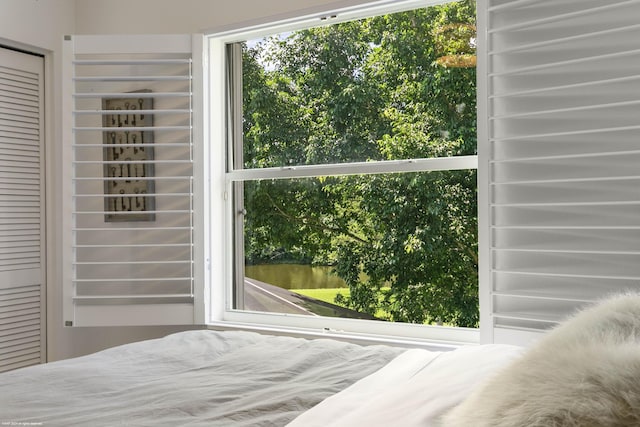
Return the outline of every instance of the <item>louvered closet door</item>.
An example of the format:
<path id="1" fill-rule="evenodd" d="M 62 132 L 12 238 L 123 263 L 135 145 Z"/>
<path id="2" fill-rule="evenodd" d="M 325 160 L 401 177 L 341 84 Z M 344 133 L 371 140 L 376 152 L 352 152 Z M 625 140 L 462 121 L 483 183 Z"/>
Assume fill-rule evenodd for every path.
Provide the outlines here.
<path id="1" fill-rule="evenodd" d="M 45 333 L 44 252 L 44 203 L 42 147 L 42 90 L 43 58 L 10 50 L 0 48 L 0 372 L 43 362 L 45 358 Z"/>
<path id="2" fill-rule="evenodd" d="M 612 293 L 640 287 L 640 0 L 488 0 L 482 19 L 486 20 L 486 74 L 481 77 L 488 90 L 486 136 L 489 145 L 484 154 L 488 166 L 489 222 L 487 231 L 489 244 L 490 316 L 483 329 L 483 341 L 526 341 L 530 333 L 547 329 L 584 304 Z"/>

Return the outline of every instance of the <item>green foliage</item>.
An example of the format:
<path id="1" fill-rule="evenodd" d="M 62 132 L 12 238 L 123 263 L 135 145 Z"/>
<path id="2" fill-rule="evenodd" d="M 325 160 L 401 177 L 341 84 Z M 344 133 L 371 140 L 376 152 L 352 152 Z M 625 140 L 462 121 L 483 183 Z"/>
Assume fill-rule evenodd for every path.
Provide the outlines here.
<path id="1" fill-rule="evenodd" d="M 467 155 L 476 153 L 476 124 L 475 67 L 444 67 L 438 60 L 444 55 L 473 54 L 470 28 L 475 24 L 475 1 L 460 2 L 295 32 L 269 39 L 244 50 L 244 163 L 247 168 Z M 270 262 L 284 260 L 332 265 L 351 290 L 338 301 L 348 307 L 393 321 L 424 323 L 442 322 L 460 326 L 478 326 L 476 171 L 471 170 L 439 172 L 253 181 L 245 182 L 245 255 L 248 262 Z"/>

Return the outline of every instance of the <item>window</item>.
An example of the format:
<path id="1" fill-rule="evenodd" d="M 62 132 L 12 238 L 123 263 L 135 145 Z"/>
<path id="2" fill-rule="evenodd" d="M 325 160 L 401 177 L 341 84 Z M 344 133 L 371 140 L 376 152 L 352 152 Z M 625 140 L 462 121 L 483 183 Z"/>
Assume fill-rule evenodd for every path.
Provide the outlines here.
<path id="1" fill-rule="evenodd" d="M 225 225 L 226 247 L 234 247 L 223 265 L 228 286 L 219 316 L 225 320 L 353 331 L 430 336 L 427 330 L 459 337 L 463 341 L 474 341 L 478 320 L 475 68 L 475 1 L 461 1 L 427 6 L 413 2 L 393 3 L 394 10 L 358 11 L 359 16 L 341 13 L 283 27 L 223 35 L 211 39 L 211 53 L 223 63 L 213 69 L 212 90 L 227 94 L 224 103 L 212 103 L 213 116 L 225 131 L 212 136 L 226 141 L 224 182 L 219 189 L 226 195 Z"/>
<path id="2" fill-rule="evenodd" d="M 638 289 L 639 265 L 637 110 L 639 70 L 637 24 L 640 3 L 626 0 L 488 1 L 478 3 L 478 160 L 475 155 L 475 97 L 466 91 L 474 90 L 475 56 L 473 18 L 456 12 L 469 3 L 459 2 L 424 9 L 424 4 L 386 0 L 320 17 L 312 16 L 208 36 L 76 36 L 65 38 L 63 70 L 62 222 L 64 319 L 74 326 L 222 322 L 265 328 L 323 330 L 465 342 L 526 342 L 584 304 L 613 292 Z M 409 275 L 436 265 L 463 276 L 456 259 L 412 257 L 448 236 L 456 255 L 476 246 L 475 233 L 459 233 L 472 239 L 450 239 L 452 233 L 472 229 L 477 175 L 479 286 L 463 287 L 480 295 L 480 329 L 447 327 L 459 321 L 431 311 L 425 322 L 442 322 L 445 327 L 334 316 L 329 312 L 299 314 L 252 306 L 243 289 L 256 275 L 254 266 L 266 258 L 283 255 L 305 263 L 295 275 L 337 269 L 345 281 L 360 281 L 360 269 L 347 268 L 358 263 L 385 303 L 380 313 L 367 305 L 378 302 L 365 287 L 329 297 L 328 305 L 352 304 L 341 308 L 379 318 L 396 310 L 390 289 L 404 277 L 391 273 L 391 259 Z M 154 136 L 155 222 L 105 222 L 103 156 L 105 145 L 102 117 L 114 113 L 101 107 L 101 98 L 127 98 L 134 91 L 154 91 Z M 395 28 L 387 37 L 363 41 L 354 50 L 318 49 L 316 42 L 290 56 L 289 69 L 318 77 L 308 58 L 346 58 L 350 72 L 331 76 L 316 104 L 300 103 L 299 79 L 274 78 L 281 63 L 275 52 L 258 55 L 257 45 L 287 44 L 296 31 L 320 27 L 299 36 L 356 27 L 355 19 L 367 18 L 369 32 Z M 364 58 L 373 53 L 378 61 L 392 56 L 392 45 L 421 66 L 386 68 Z M 168 261 L 193 267 L 185 286 L 167 286 Z M 463 75 L 451 96 L 424 82 Z M 447 222 L 416 226 L 405 218 L 434 218 L 446 204 Z M 371 74 L 384 80 L 394 97 L 388 98 L 367 80 Z M 163 185 L 174 178 L 192 181 L 189 191 Z M 188 261 L 175 259 L 186 244 L 191 248 Z M 91 258 L 95 249 L 109 250 L 109 258 Z M 418 13 L 448 12 L 420 22 Z M 411 284 L 409 298 L 420 298 L 419 286 Z M 253 94 L 242 87 L 252 81 L 260 83 Z M 124 246 L 139 258 L 120 258 Z M 389 246 L 406 255 L 387 257 Z M 456 127 L 464 115 L 471 120 L 468 126 Z M 257 266 L 266 274 L 280 266 Z M 431 289 L 447 291 L 450 280 Z M 179 209 L 167 201 L 185 200 Z M 403 215 L 422 208 L 418 217 Z M 159 264 L 164 270 L 138 267 Z M 455 295 L 475 302 L 475 295 Z M 459 140 L 456 131 L 472 137 Z M 179 250 L 167 248 L 169 239 Z"/>

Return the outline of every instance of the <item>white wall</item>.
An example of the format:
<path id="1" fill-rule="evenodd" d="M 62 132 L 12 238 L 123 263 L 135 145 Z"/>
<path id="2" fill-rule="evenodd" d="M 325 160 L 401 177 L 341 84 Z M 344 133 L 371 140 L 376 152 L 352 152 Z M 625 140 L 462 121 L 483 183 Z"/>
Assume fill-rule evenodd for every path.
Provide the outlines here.
<path id="1" fill-rule="evenodd" d="M 62 138 L 61 121 L 61 63 L 63 34 L 147 34 L 204 32 L 238 26 L 251 22 L 263 22 L 270 18 L 280 19 L 334 10 L 342 7 L 365 3 L 367 0 L 233 0 L 0 0 L 0 44 L 28 50 L 45 55 L 47 180 L 48 275 L 47 280 L 48 304 L 48 359 L 55 360 L 86 354 L 100 349 L 133 341 L 162 336 L 180 329 L 176 327 L 98 328 L 64 328 L 62 314 L 61 246 L 60 237 L 62 210 L 59 198 L 62 176 L 60 171 Z"/>
<path id="2" fill-rule="evenodd" d="M 75 0 L 0 0 L 0 42 L 12 46 L 35 50 L 39 53 L 58 51 L 61 45 L 63 34 L 72 34 L 75 30 Z"/>
<path id="3" fill-rule="evenodd" d="M 372 1 L 370 0 L 191 0 L 77 0 L 77 34 L 109 34 L 113 33 L 128 34 L 177 33 L 192 33 L 218 29 L 252 21 L 262 21 L 268 17 L 290 17 L 337 9 Z"/>

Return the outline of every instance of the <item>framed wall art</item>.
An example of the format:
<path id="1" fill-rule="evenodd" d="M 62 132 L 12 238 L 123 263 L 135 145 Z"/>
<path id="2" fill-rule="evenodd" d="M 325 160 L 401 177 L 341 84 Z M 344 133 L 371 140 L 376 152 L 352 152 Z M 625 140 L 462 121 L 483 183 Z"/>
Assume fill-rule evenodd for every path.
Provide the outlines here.
<path id="1" fill-rule="evenodd" d="M 102 109 L 114 112 L 103 115 L 103 127 L 113 129 L 104 131 L 103 136 L 104 145 L 103 156 L 104 167 L 105 221 L 109 222 L 124 221 L 155 221 L 154 175 L 153 131 L 144 129 L 153 126 L 153 99 L 140 94 L 151 92 L 148 90 L 131 92 L 131 97 L 121 98 L 102 98 Z"/>

